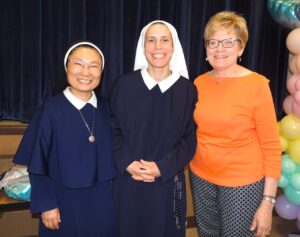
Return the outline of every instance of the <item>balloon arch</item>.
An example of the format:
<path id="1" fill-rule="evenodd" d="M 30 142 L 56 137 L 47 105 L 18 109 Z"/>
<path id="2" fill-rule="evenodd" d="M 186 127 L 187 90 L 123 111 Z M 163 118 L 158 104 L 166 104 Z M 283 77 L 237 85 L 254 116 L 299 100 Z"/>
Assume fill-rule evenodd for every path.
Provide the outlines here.
<path id="1" fill-rule="evenodd" d="M 283 105 L 283 109 L 286 114 L 278 123 L 278 128 L 280 135 L 280 140 L 283 154 L 282 157 L 282 174 L 278 184 L 279 187 L 283 189 L 284 194 L 277 197 L 275 209 L 279 216 L 288 220 L 296 220 L 297 227 L 300 231 L 300 0 L 268 0 L 267 4 L 268 10 L 274 20 L 284 27 L 291 30 L 286 40 L 286 45 L 290 53 L 289 66 L 289 74 L 286 85 L 289 95 L 284 100 Z"/>

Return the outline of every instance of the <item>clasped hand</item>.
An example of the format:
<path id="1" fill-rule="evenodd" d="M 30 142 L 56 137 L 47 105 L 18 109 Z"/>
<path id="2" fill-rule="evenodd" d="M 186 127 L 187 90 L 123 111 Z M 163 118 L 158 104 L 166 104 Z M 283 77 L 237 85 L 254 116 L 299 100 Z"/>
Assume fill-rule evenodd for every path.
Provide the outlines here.
<path id="1" fill-rule="evenodd" d="M 151 161 L 139 160 L 141 161 L 135 161 L 130 164 L 127 168 L 126 170 L 130 173 L 132 178 L 137 181 L 148 182 L 154 182 L 156 178 L 161 176 L 161 174 L 155 162 Z"/>

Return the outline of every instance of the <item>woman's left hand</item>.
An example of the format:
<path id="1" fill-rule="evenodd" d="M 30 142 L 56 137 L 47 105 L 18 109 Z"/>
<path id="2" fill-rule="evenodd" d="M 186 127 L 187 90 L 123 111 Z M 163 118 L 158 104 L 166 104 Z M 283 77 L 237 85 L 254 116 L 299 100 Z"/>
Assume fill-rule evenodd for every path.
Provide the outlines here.
<path id="1" fill-rule="evenodd" d="M 253 231 L 256 230 L 256 237 L 264 237 L 270 235 L 271 228 L 272 224 L 272 216 L 273 206 L 269 201 L 263 200 L 262 201 L 258 209 L 255 214 L 251 227 L 252 232 Z"/>
<path id="2" fill-rule="evenodd" d="M 149 170 L 151 175 L 152 175 L 156 178 L 161 176 L 161 175 L 160 171 L 155 162 L 151 161 L 140 160 L 141 163 L 147 167 L 146 170 Z"/>

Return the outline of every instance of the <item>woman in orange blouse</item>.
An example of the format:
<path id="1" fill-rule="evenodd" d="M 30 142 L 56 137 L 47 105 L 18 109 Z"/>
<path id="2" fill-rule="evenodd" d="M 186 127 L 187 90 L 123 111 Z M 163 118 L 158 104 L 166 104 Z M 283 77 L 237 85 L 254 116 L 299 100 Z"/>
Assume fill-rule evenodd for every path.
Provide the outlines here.
<path id="1" fill-rule="evenodd" d="M 197 149 L 194 157 L 190 164 L 194 203 L 198 228 L 201 237 L 226 237 L 267 236 L 271 230 L 272 214 L 281 166 L 281 148 L 277 132 L 276 117 L 271 93 L 269 87 L 269 81 L 265 77 L 238 64 L 248 39 L 248 32 L 245 19 L 233 12 L 224 11 L 216 14 L 207 23 L 204 34 L 207 57 L 208 62 L 212 65 L 212 70 L 199 76 L 195 81 L 198 93 L 198 100 L 194 114 L 194 118 L 197 125 Z"/>

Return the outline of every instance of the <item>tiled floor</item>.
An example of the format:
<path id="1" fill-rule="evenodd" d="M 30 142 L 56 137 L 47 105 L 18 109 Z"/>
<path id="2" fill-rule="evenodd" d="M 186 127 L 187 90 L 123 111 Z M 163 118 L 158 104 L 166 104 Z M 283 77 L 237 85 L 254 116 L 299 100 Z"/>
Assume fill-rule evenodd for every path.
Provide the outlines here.
<path id="1" fill-rule="evenodd" d="M 293 237 L 299 236 L 300 237 L 300 232 L 297 228 L 296 225 L 295 220 L 292 221 L 284 220 L 281 218 L 277 216 L 274 216 L 273 219 L 273 224 L 272 231 L 270 237 L 289 237 L 289 234 L 294 233 L 296 234 Z M 199 237 L 197 232 L 196 228 L 189 228 L 191 229 L 187 229 L 186 236 L 187 237 Z"/>

